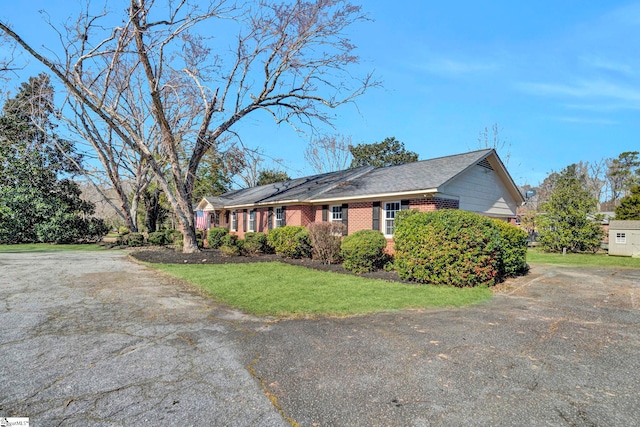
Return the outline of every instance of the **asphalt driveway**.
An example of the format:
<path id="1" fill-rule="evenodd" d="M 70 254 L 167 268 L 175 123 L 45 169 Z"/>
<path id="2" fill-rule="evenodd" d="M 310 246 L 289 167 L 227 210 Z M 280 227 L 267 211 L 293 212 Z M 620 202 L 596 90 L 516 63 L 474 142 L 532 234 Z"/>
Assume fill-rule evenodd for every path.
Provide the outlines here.
<path id="1" fill-rule="evenodd" d="M 0 254 L 0 416 L 29 417 L 32 426 L 279 426 L 288 425 L 272 405 L 239 356 L 238 344 L 266 325 L 264 319 L 254 319 L 220 307 L 145 267 L 132 262 L 121 252 L 91 252 L 20 254 Z"/>
<path id="2" fill-rule="evenodd" d="M 483 304 L 467 308 L 406 311 L 341 319 L 275 321 L 247 316 L 215 304 L 195 292 L 111 251 L 45 254 L 0 254 L 0 411 L 0 416 L 30 416 L 35 425 L 194 425 L 253 425 L 352 426 L 511 425 L 640 426 L 640 270 L 582 269 L 534 266 L 531 275 L 510 283 L 510 290 Z"/>

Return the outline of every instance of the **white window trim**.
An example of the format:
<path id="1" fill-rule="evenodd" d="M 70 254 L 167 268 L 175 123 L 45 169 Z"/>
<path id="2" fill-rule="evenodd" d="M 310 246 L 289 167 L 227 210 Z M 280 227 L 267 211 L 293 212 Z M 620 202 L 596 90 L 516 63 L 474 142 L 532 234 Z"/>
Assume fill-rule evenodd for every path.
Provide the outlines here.
<path id="1" fill-rule="evenodd" d="M 230 231 L 237 231 L 238 225 L 238 220 L 237 211 L 232 211 L 230 215 L 231 215 Z"/>
<path id="2" fill-rule="evenodd" d="M 333 205 L 329 207 L 329 222 L 342 222 L 343 220 L 343 216 L 342 218 L 343 213 L 342 209 L 342 205 Z M 334 208 L 338 208 L 339 210 L 340 217 L 335 219 L 334 214 Z"/>
<path id="3" fill-rule="evenodd" d="M 616 232 L 616 239 L 615 237 L 616 244 L 626 244 L 627 242 L 626 237 L 626 233 L 624 232 Z"/>
<path id="4" fill-rule="evenodd" d="M 255 232 L 257 227 L 256 226 L 256 221 L 257 217 L 255 208 L 254 210 L 249 210 L 248 215 L 248 225 L 247 223 L 248 232 Z"/>
<path id="5" fill-rule="evenodd" d="M 276 228 L 284 226 L 282 225 L 284 218 L 284 214 L 285 214 L 282 207 L 276 207 L 274 210 L 274 215 L 273 228 Z"/>
<path id="6" fill-rule="evenodd" d="M 390 218 L 387 218 L 387 213 L 391 210 L 387 209 L 388 204 L 398 204 L 398 209 L 394 210 L 393 226 L 395 229 L 395 214 L 401 210 L 401 201 L 390 201 L 382 203 L 383 207 L 382 212 L 381 219 L 383 222 L 382 227 L 384 236 L 388 238 L 393 237 L 393 233 L 388 235 L 387 230 L 387 222 Z"/>

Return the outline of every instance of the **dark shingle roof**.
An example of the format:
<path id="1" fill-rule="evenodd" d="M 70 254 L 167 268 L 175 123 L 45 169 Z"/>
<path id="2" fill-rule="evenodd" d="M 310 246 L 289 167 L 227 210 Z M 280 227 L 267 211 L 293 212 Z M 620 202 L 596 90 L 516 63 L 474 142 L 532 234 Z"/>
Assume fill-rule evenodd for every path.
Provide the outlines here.
<path id="1" fill-rule="evenodd" d="M 298 202 L 308 200 L 329 190 L 337 185 L 373 170 L 373 167 L 362 167 L 353 169 L 316 175 L 294 179 L 289 181 L 282 182 L 228 192 L 218 197 L 227 206 L 238 206 L 260 204 L 270 204 L 294 201 Z"/>
<path id="2" fill-rule="evenodd" d="M 384 194 L 428 190 L 436 190 L 470 167 L 479 163 L 489 156 L 495 150 L 487 149 L 394 166 L 375 169 L 369 166 L 299 178 L 288 181 L 232 191 L 217 197 L 206 197 L 207 202 L 216 207 L 233 207 L 296 202 L 311 202 L 317 200 L 343 199 L 372 196 Z"/>
<path id="3" fill-rule="evenodd" d="M 363 176 L 345 183 L 323 194 L 323 198 L 331 198 L 352 197 L 400 192 L 417 191 L 438 188 L 471 166 L 475 165 L 487 156 L 493 150 L 481 150 L 472 152 L 421 161 L 383 168 L 378 168 Z"/>

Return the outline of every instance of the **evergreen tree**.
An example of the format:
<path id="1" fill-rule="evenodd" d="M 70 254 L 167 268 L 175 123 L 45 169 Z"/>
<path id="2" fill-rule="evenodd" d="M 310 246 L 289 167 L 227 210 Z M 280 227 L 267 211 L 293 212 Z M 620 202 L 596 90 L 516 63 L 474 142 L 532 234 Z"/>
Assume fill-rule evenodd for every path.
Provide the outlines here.
<path id="1" fill-rule="evenodd" d="M 544 250 L 555 252 L 560 252 L 565 248 L 570 252 L 596 251 L 599 247 L 604 234 L 597 212 L 597 201 L 582 184 L 575 165 L 570 165 L 559 173 L 556 178 L 553 190 L 548 200 L 541 205 L 540 214 L 537 218 L 539 234 L 539 242 Z"/>
<path id="2" fill-rule="evenodd" d="M 70 178 L 59 179 L 58 175 L 72 175 L 81 160 L 71 143 L 56 136 L 50 117 L 53 112 L 53 89 L 46 75 L 39 75 L 22 84 L 16 96 L 6 101 L 0 121 L 0 243 L 38 242 L 72 242 L 80 240 L 97 240 L 106 233 L 106 226 L 99 220 L 85 218 L 94 212 L 94 206 L 80 198 L 81 190 Z"/>
<path id="3" fill-rule="evenodd" d="M 620 200 L 620 205 L 615 208 L 615 220 L 640 220 L 640 185 L 636 185 L 630 189 L 630 194 Z"/>
<path id="4" fill-rule="evenodd" d="M 260 171 L 257 181 L 256 185 L 258 186 L 280 182 L 287 181 L 291 180 L 287 173 L 283 171 L 275 169 L 267 169 Z"/>
<path id="5" fill-rule="evenodd" d="M 418 161 L 418 154 L 414 152 L 406 150 L 403 143 L 399 141 L 394 137 L 387 137 L 382 142 L 369 144 L 348 145 L 349 150 L 353 157 L 350 168 L 354 168 L 362 166 L 370 165 L 378 168 L 403 164 Z"/>

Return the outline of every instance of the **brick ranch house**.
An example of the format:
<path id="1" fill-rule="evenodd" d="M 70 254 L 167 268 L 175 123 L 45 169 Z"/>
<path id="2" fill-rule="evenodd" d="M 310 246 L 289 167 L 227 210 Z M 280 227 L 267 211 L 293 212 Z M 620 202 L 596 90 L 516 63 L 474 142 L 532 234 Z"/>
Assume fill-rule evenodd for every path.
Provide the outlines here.
<path id="1" fill-rule="evenodd" d="M 286 225 L 307 226 L 313 222 L 328 221 L 340 221 L 346 226 L 347 234 L 366 229 L 380 230 L 388 240 L 388 250 L 392 251 L 395 213 L 403 209 L 416 209 L 423 211 L 452 208 L 476 212 L 489 217 L 511 220 L 516 217 L 516 210 L 525 200 L 493 148 L 394 166 L 379 168 L 369 166 L 299 178 L 288 181 L 232 191 L 216 197 L 205 197 L 196 205 L 197 228 L 225 227 L 242 239 L 247 232 L 265 232 Z"/>

